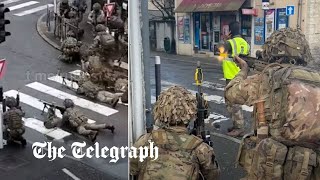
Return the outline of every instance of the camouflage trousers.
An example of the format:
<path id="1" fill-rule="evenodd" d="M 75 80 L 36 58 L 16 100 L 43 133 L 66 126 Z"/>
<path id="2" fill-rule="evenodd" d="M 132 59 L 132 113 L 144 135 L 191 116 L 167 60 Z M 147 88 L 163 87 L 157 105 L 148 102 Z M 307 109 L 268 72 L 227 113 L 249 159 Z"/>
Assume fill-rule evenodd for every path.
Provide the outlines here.
<path id="1" fill-rule="evenodd" d="M 19 140 L 24 137 L 21 136 L 25 133 L 25 129 L 23 126 L 22 128 L 16 129 L 7 129 L 7 134 L 8 132 L 7 136 L 8 135 L 10 139 L 8 140 L 12 139 L 15 140 Z"/>
<path id="2" fill-rule="evenodd" d="M 44 126 L 48 129 L 49 129 L 59 126 L 59 125 L 62 121 L 62 119 L 56 117 L 52 117 L 50 118 L 46 121 L 44 122 Z"/>
<path id="3" fill-rule="evenodd" d="M 244 125 L 244 120 L 243 113 L 241 105 L 234 105 L 233 103 L 233 105 L 226 101 L 227 110 L 228 112 L 231 116 L 231 118 L 233 122 L 233 128 L 238 129 L 243 129 Z M 226 85 L 232 80 L 226 80 Z"/>
<path id="4" fill-rule="evenodd" d="M 99 130 L 106 129 L 110 127 L 110 125 L 106 124 L 87 124 L 89 123 L 81 125 L 77 128 L 77 132 L 81 135 L 88 136 L 86 135 L 91 135 L 97 131 Z"/>

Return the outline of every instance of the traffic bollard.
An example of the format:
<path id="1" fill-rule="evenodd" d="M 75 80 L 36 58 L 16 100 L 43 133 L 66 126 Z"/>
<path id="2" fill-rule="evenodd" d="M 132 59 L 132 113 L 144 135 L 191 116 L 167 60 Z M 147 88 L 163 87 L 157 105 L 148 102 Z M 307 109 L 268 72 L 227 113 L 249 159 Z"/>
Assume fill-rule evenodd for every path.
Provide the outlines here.
<path id="1" fill-rule="evenodd" d="M 155 56 L 155 77 L 156 93 L 156 100 L 158 100 L 158 96 L 160 95 L 161 89 L 161 74 L 160 67 L 161 65 L 160 56 Z"/>

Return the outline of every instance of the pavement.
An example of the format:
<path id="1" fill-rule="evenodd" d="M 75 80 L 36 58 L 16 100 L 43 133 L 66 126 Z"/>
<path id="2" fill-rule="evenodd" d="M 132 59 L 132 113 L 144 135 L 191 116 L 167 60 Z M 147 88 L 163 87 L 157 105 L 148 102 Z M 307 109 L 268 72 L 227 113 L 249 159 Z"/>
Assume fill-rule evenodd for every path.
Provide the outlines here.
<path id="1" fill-rule="evenodd" d="M 206 58 L 168 54 L 161 52 L 151 52 L 150 63 L 151 91 L 151 96 L 152 104 L 156 102 L 155 81 L 155 60 L 154 56 L 160 56 L 161 62 L 161 90 L 165 90 L 171 86 L 178 85 L 185 87 L 193 94 L 197 93 L 198 88 L 195 84 L 194 79 L 194 74 L 197 67 L 197 61 L 200 61 L 203 72 L 204 78 L 202 86 L 202 91 L 204 92 L 205 96 L 209 103 L 210 108 L 209 109 L 210 114 L 208 119 L 205 120 L 207 130 L 211 132 L 214 150 L 222 171 L 222 175 L 221 179 L 236 180 L 244 176 L 245 172 L 241 167 L 235 167 L 236 157 L 241 139 L 242 138 L 234 138 L 226 135 L 228 128 L 232 127 L 232 121 L 228 112 L 227 113 L 224 97 L 225 80 L 223 76 L 221 63 L 213 58 Z M 246 133 L 250 133 L 252 121 L 251 116 L 253 108 L 246 106 L 242 106 L 245 120 L 245 129 Z"/>
<path id="2" fill-rule="evenodd" d="M 7 0 L 2 3 L 12 11 L 5 15 L 11 22 L 5 29 L 13 34 L 6 38 L 6 42 L 0 44 L 0 50 L 1 58 L 5 58 L 7 63 L 5 74 L 0 81 L 0 85 L 4 87 L 4 96 L 16 96 L 19 91 L 21 107 L 27 113 L 23 120 L 25 124 L 26 130 L 24 137 L 28 140 L 27 148 L 6 145 L 0 152 L 0 179 L 8 180 L 31 179 L 128 179 L 128 158 L 121 159 L 116 163 L 110 163 L 111 158 L 87 158 L 77 159 L 73 158 L 71 145 L 75 142 L 86 142 L 86 147 L 93 146 L 90 141 L 74 132 L 58 128 L 48 130 L 44 128 L 43 124 L 46 113 L 42 114 L 43 104 L 38 100 L 44 100 L 48 102 L 55 102 L 56 105 L 62 105 L 64 98 L 71 98 L 79 109 L 90 119 L 90 123 L 112 123 L 116 128 L 115 134 L 111 134 L 108 130 L 100 132 L 96 140 L 100 145 L 100 147 L 124 146 L 128 146 L 128 109 L 126 104 L 119 104 L 115 109 L 105 104 L 95 102 L 82 96 L 77 95 L 71 88 L 77 86 L 69 81 L 63 86 L 61 76 L 57 74 L 58 70 L 65 76 L 75 75 L 79 75 L 81 69 L 75 64 L 66 64 L 58 60 L 58 56 L 62 53 L 55 49 L 40 36 L 36 25 L 39 21 L 39 17 L 43 17 L 47 7 L 51 7 L 52 11 L 53 0 L 32 1 L 24 0 Z M 50 142 L 56 147 L 62 147 L 66 148 L 66 155 L 63 159 L 58 158 L 54 161 L 50 161 L 46 158 L 38 160 L 33 155 L 32 144 L 36 142 Z M 56 111 L 56 115 L 61 117 L 60 113 Z"/>

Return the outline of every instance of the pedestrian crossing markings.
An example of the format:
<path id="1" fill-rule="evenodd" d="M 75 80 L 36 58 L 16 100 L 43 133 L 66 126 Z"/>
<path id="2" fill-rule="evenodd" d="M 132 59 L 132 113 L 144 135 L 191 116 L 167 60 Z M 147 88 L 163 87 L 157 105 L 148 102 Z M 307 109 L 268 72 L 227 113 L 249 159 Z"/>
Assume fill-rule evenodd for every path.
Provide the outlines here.
<path id="1" fill-rule="evenodd" d="M 55 5 L 51 4 L 48 4 L 42 5 L 35 7 L 30 7 L 33 6 L 40 4 L 40 2 L 38 1 L 32 1 L 22 2 L 22 0 L 6 0 L 4 1 L 0 1 L 0 3 L 4 4 L 5 6 L 9 6 L 10 11 L 16 11 L 22 9 L 28 8 L 28 9 L 14 14 L 15 16 L 19 16 L 19 17 L 35 13 L 40 11 L 45 10 L 48 8 L 51 8 Z M 11 5 L 14 4 L 16 5 Z"/>
<path id="2" fill-rule="evenodd" d="M 34 82 L 26 85 L 26 86 L 37 91 L 41 92 L 56 98 L 63 100 L 66 98 L 72 99 L 77 106 L 84 108 L 103 115 L 104 116 L 109 116 L 118 112 L 118 110 L 113 109 L 106 106 L 89 101 L 67 93 L 53 88 L 45 85 L 38 82 Z M 66 137 L 71 135 L 71 133 L 65 131 L 59 128 L 48 129 L 44 127 L 43 121 L 37 119 L 32 117 L 24 118 L 23 119 L 25 126 L 38 132 L 45 135 L 57 140 L 62 139 Z M 20 98 L 20 102 L 34 108 L 42 111 L 44 106 L 42 102 L 37 98 L 15 90 L 11 90 L 4 92 L 4 97 L 12 96 L 15 97 L 19 93 Z M 56 110 L 56 115 L 58 118 L 62 118 L 62 115 L 60 111 Z M 97 121 L 88 118 L 88 123 L 94 123 Z M 79 71 L 68 72 L 71 74 Z M 44 112 L 47 112 L 48 110 L 44 108 Z M 49 80 L 53 78 L 50 76 Z M 45 100 L 44 98 L 40 100 Z M 61 78 L 62 81 L 62 77 Z"/>

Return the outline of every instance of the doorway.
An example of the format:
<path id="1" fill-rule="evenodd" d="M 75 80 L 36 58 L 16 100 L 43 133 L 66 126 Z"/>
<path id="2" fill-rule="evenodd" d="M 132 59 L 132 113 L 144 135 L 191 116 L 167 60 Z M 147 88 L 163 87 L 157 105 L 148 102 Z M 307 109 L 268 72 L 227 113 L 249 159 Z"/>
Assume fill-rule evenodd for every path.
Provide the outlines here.
<path id="1" fill-rule="evenodd" d="M 211 29 L 210 24 L 210 14 L 208 13 L 201 13 L 200 30 L 200 34 L 201 50 L 209 50 L 210 48 L 210 33 Z"/>

